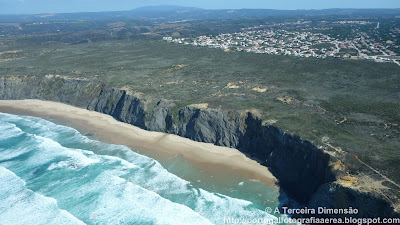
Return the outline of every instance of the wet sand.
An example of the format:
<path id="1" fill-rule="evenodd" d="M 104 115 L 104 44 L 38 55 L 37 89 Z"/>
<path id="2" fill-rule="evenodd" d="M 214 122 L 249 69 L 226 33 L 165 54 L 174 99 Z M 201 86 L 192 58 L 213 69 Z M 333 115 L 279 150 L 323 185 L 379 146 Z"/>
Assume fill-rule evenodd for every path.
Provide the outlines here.
<path id="1" fill-rule="evenodd" d="M 176 135 L 147 131 L 137 127 L 116 120 L 111 116 L 100 113 L 79 108 L 61 103 L 55 102 L 27 99 L 29 100 L 0 100 L 0 112 L 22 115 L 27 115 L 40 117 L 46 119 L 52 119 L 58 121 L 75 128 L 82 132 L 94 133 L 99 140 L 110 143 L 124 145 L 129 147 L 140 153 L 158 160 L 180 155 L 190 163 L 201 169 L 217 174 L 223 171 L 227 174 L 236 174 L 245 178 L 257 180 L 270 185 L 275 185 L 276 181 L 275 177 L 269 172 L 267 168 L 261 165 L 257 162 L 248 158 L 242 153 L 236 149 L 224 147 L 216 146 L 212 144 L 193 141 Z"/>

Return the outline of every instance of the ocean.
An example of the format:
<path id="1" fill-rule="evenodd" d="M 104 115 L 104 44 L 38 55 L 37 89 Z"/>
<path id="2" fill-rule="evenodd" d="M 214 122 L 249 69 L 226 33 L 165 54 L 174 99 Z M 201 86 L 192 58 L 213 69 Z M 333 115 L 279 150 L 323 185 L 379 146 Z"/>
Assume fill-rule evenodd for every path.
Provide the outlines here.
<path id="1" fill-rule="evenodd" d="M 276 208 L 279 204 L 279 190 L 261 182 L 235 176 L 215 180 L 211 174 L 206 174 L 199 168 L 192 166 L 179 156 L 170 157 L 159 161 L 141 154 L 125 146 L 105 143 L 84 135 L 76 129 L 41 118 L 0 113 L 0 224 L 118 224 L 228 224 L 232 222 L 244 221 L 248 224 L 260 224 L 285 215 L 266 213 L 265 207 Z M 253 221 L 248 223 L 250 219 L 259 219 L 257 223 Z"/>

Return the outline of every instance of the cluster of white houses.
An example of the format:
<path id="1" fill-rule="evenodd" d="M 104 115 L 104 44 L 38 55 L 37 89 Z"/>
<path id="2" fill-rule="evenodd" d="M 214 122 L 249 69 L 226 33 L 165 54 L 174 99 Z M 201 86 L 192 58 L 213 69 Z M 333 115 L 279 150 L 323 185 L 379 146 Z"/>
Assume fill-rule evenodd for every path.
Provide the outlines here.
<path id="1" fill-rule="evenodd" d="M 218 48 L 226 50 L 233 50 L 257 53 L 281 55 L 291 55 L 301 57 L 311 57 L 324 58 L 328 57 L 360 59 L 369 59 L 377 62 L 394 61 L 389 56 L 394 56 L 397 54 L 386 48 L 394 44 L 391 40 L 384 43 L 377 43 L 365 33 L 359 33 L 358 36 L 351 40 L 346 39 L 341 41 L 322 33 L 295 31 L 289 31 L 282 29 L 275 29 L 255 30 L 243 29 L 242 32 L 220 34 L 216 36 L 206 36 L 204 35 L 193 38 L 181 38 L 165 37 L 162 39 L 169 42 L 197 46 L 206 46 L 212 48 Z M 350 22 L 355 23 L 358 21 L 351 21 Z"/>

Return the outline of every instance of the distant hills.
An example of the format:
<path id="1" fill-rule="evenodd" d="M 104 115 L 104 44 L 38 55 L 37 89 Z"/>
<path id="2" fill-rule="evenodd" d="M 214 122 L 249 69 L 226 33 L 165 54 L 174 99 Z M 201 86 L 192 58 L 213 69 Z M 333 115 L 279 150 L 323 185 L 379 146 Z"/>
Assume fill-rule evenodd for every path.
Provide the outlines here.
<path id="1" fill-rule="evenodd" d="M 180 11 L 208 11 L 205 9 L 193 7 L 188 7 L 172 5 L 159 5 L 157 6 L 150 6 L 140 7 L 132 10 L 130 11 L 143 12 L 163 12 Z"/>
<path id="2" fill-rule="evenodd" d="M 400 15 L 400 9 L 334 9 L 312 10 L 284 10 L 262 9 L 225 9 L 213 10 L 190 7 L 186 7 L 170 5 L 162 5 L 158 6 L 148 6 L 126 11 L 94 12 L 71 13 L 24 15 L 0 15 L 0 22 L 15 22 L 58 21 L 82 21 L 105 20 L 143 19 L 150 20 L 157 22 L 179 21 L 186 20 L 200 20 L 219 19 L 242 18 L 259 18 L 283 16 L 287 17 L 296 16 L 312 17 L 315 16 L 365 16 L 389 16 Z"/>

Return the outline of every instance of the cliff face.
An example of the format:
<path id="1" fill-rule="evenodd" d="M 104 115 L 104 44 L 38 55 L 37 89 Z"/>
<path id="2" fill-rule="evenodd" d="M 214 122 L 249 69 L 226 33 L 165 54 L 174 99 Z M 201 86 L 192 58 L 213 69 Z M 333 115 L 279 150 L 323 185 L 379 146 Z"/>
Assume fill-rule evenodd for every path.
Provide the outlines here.
<path id="1" fill-rule="evenodd" d="M 178 116 L 173 117 L 171 110 L 175 104 L 171 101 L 161 99 L 153 109 L 148 109 L 141 99 L 122 90 L 112 88 L 97 82 L 59 77 L 49 76 L 45 78 L 25 77 L 0 77 L 0 99 L 40 99 L 61 102 L 111 115 L 117 120 L 137 126 L 144 129 L 176 134 L 197 141 L 211 143 L 222 146 L 233 147 L 258 160 L 268 167 L 278 180 L 281 188 L 292 198 L 301 203 L 310 207 L 316 207 L 345 208 L 351 206 L 359 209 L 361 213 L 356 216 L 361 217 L 365 216 L 376 217 L 386 215 L 391 216 L 395 213 L 390 203 L 378 196 L 372 197 L 368 194 L 344 187 L 336 182 L 336 175 L 330 166 L 331 159 L 329 155 L 309 142 L 285 133 L 274 126 L 263 125 L 261 120 L 251 112 L 238 114 L 233 118 L 229 118 L 220 110 L 194 106 L 187 106 L 179 110 Z M 379 205 L 382 210 L 377 212 L 370 209 L 374 205 Z M 340 196 L 344 201 L 336 201 Z M 363 205 L 366 201 L 369 205 Z"/>
<path id="2" fill-rule="evenodd" d="M 366 192 L 352 188 L 341 185 L 339 182 L 334 182 L 321 185 L 317 191 L 314 194 L 312 198 L 309 202 L 308 207 L 312 208 L 325 207 L 329 209 L 347 209 L 351 207 L 360 211 L 358 215 L 351 215 L 352 217 L 373 218 L 381 217 L 382 218 L 398 218 L 400 217 L 399 213 L 394 212 L 393 209 L 389 203 L 387 198 L 383 196 L 376 192 Z M 342 217 L 347 215 L 337 215 L 338 217 Z"/>

